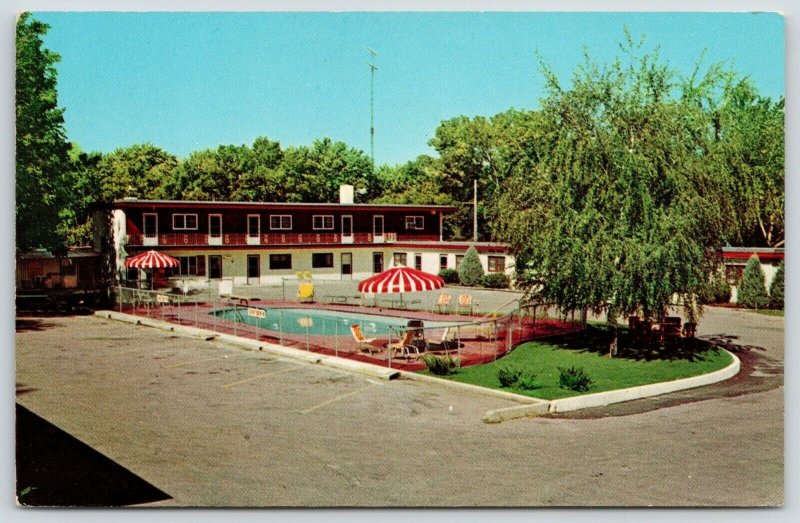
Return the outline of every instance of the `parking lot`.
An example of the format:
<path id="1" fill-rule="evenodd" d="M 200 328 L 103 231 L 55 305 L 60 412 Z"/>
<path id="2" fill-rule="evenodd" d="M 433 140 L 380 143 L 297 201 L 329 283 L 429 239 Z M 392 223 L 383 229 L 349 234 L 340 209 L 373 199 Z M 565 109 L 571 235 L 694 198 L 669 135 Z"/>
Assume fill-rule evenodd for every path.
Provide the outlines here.
<path id="1" fill-rule="evenodd" d="M 770 505 L 783 500 L 783 415 L 782 382 L 742 395 L 719 397 L 613 417 L 589 419 L 530 418 L 490 426 L 480 421 L 485 411 L 515 405 L 508 400 L 410 380 L 383 381 L 326 367 L 275 358 L 270 355 L 110 320 L 79 317 L 17 318 L 17 402 L 88 445 L 171 497 L 156 504 L 187 506 L 361 506 Z"/>

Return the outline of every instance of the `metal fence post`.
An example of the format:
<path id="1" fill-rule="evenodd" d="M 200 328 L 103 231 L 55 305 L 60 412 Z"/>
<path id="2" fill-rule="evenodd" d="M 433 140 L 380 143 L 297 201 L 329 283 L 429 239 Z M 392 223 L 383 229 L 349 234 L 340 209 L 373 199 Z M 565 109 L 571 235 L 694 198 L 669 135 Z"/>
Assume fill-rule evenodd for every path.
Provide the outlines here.
<path id="1" fill-rule="evenodd" d="M 280 310 L 279 313 L 279 344 L 283 346 L 283 321 L 282 310 Z"/>
<path id="2" fill-rule="evenodd" d="M 335 356 L 339 357 L 338 356 L 338 325 L 338 321 L 334 320 L 334 326 L 335 352 Z"/>

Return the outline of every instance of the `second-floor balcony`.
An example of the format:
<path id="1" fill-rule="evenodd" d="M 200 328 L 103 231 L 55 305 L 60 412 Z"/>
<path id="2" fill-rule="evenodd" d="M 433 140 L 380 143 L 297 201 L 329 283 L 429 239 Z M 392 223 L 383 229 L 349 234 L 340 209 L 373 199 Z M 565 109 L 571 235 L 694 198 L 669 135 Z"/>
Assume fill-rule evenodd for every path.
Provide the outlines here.
<path id="1" fill-rule="evenodd" d="M 438 236 L 421 235 L 402 235 L 387 232 L 382 235 L 376 235 L 372 233 L 354 233 L 350 235 L 343 235 L 339 233 L 268 233 L 254 236 L 243 233 L 224 233 L 220 235 L 212 236 L 205 234 L 192 233 L 144 234 L 129 234 L 127 244 L 131 246 L 189 247 L 206 246 L 258 246 L 356 244 L 393 243 L 399 241 L 432 241 L 439 240 Z"/>

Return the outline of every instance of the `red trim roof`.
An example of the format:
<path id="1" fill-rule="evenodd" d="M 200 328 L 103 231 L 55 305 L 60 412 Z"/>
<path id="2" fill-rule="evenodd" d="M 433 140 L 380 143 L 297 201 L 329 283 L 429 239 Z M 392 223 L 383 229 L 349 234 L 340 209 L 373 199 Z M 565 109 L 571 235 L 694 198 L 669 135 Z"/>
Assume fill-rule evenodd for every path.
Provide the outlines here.
<path id="1" fill-rule="evenodd" d="M 445 213 L 456 211 L 454 206 L 438 205 L 375 204 L 310 203 L 264 202 L 234 202 L 212 201 L 188 201 L 123 199 L 114 202 L 114 206 L 120 208 L 171 209 L 199 208 L 218 209 L 238 209 L 265 210 L 273 209 L 292 210 L 336 210 L 345 211 L 349 210 L 380 211 L 439 211 Z"/>

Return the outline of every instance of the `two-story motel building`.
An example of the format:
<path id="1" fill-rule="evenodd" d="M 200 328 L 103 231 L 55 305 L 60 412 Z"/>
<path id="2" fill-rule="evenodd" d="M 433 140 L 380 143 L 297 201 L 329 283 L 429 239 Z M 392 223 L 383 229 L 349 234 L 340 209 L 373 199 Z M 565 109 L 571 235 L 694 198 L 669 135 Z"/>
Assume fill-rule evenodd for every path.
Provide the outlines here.
<path id="1" fill-rule="evenodd" d="M 185 278 L 208 279 L 231 278 L 236 284 L 276 283 L 299 272 L 309 272 L 316 279 L 363 279 L 394 265 L 402 264 L 435 274 L 445 268 L 456 269 L 471 243 L 446 241 L 442 237 L 443 218 L 455 207 L 435 205 L 354 204 L 352 186 L 341 186 L 339 203 L 299 203 L 147 200 L 126 198 L 114 203 L 114 242 L 122 241 L 128 257 L 150 248 L 177 258 L 182 262 L 176 273 Z M 477 248 L 485 272 L 512 272 L 512 260 L 505 245 L 493 243 L 476 243 Z"/>

